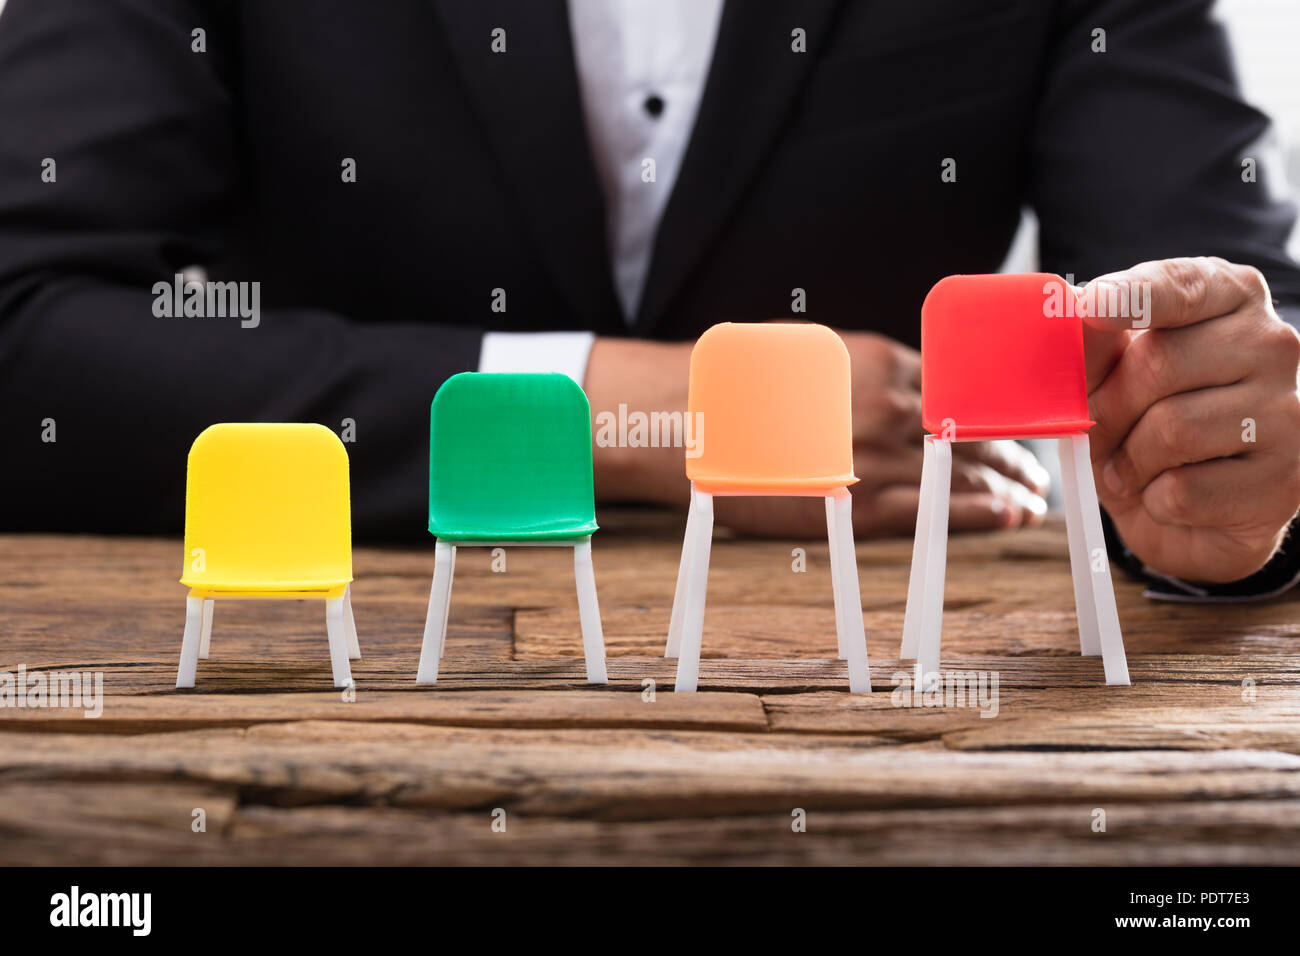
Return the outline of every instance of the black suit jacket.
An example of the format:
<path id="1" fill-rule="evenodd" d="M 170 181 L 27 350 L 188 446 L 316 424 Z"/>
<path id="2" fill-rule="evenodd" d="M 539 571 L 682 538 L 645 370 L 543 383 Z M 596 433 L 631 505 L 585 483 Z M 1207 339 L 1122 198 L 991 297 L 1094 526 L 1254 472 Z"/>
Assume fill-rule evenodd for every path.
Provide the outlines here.
<path id="1" fill-rule="evenodd" d="M 1026 203 L 1041 219 L 1043 268 L 1083 279 L 1149 258 L 1208 253 L 1260 266 L 1280 300 L 1300 302 L 1300 269 L 1281 251 L 1295 214 L 1240 173 L 1269 122 L 1239 98 L 1224 33 L 1208 17 L 1209 0 L 814 0 L 728 0 L 693 136 L 659 231 L 640 312 L 625 323 L 611 281 L 603 203 L 587 142 L 564 0 L 11 0 L 0 21 L 0 407 L 4 460 L 0 528 L 79 531 L 177 531 L 182 519 L 186 448 L 206 424 L 235 420 L 356 421 L 351 457 L 358 536 L 417 536 L 425 526 L 428 402 L 443 378 L 476 366 L 482 330 L 594 329 L 598 334 L 690 339 L 718 320 L 763 320 L 790 314 L 792 289 L 805 289 L 809 320 L 879 331 L 916 345 L 920 301 L 942 275 L 997 270 Z M 216 280 L 260 281 L 263 315 L 255 330 L 225 318 L 154 318 L 152 285 L 194 263 Z M 491 52 L 492 30 L 506 30 L 506 53 Z M 341 163 L 356 160 L 356 183 L 343 183 Z M 41 181 L 44 159 L 56 160 L 56 182 Z M 506 290 L 506 312 L 492 311 L 493 289 Z M 1106 29 L 1106 53 L 1092 52 L 1096 27 Z M 194 29 L 206 30 L 206 53 L 192 51 Z M 807 52 L 792 50 L 792 30 L 805 30 Z M 956 183 L 940 177 L 946 158 L 956 159 Z M 42 441 L 44 420 L 54 419 L 57 441 Z"/>

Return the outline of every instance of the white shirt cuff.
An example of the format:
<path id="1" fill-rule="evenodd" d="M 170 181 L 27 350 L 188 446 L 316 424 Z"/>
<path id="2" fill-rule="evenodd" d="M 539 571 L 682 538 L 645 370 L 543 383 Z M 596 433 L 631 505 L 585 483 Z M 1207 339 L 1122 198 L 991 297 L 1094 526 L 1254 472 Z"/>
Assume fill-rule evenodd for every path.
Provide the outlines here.
<path id="1" fill-rule="evenodd" d="M 478 372 L 559 372 L 569 376 L 582 386 L 589 356 L 595 337 L 593 332 L 527 332 L 521 333 L 487 332 L 483 334 L 478 368 Z"/>

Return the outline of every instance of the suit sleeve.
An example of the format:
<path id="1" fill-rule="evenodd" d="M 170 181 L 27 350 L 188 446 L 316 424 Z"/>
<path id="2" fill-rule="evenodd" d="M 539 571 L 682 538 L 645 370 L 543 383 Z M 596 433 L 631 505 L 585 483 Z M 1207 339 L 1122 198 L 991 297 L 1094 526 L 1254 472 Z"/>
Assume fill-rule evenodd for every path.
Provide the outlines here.
<path id="1" fill-rule="evenodd" d="M 306 308 L 269 308 L 252 328 L 235 319 L 157 317 L 153 287 L 191 264 L 203 265 L 217 278 L 255 279 L 247 275 L 220 275 L 221 264 L 233 261 L 226 236 L 244 197 L 228 46 L 221 42 L 223 21 L 234 5 L 181 0 L 10 0 L 0 18 L 0 414 L 0 438 L 5 454 L 0 530 L 175 532 L 182 523 L 185 465 L 189 445 L 201 429 L 217 421 L 317 421 L 341 432 L 350 426 L 354 529 L 361 536 L 412 536 L 425 527 L 428 403 L 442 379 L 477 366 L 482 331 L 466 326 L 391 322 Z M 192 30 L 205 28 L 207 52 L 194 52 Z"/>
<path id="2" fill-rule="evenodd" d="M 1271 125 L 1268 117 L 1242 99 L 1225 29 L 1211 18 L 1213 0 L 1064 0 L 1058 6 L 1054 37 L 1045 55 L 1043 90 L 1030 139 L 1033 173 L 1028 197 L 1040 220 L 1042 263 L 1048 271 L 1074 274 L 1079 282 L 1144 261 L 1181 256 L 1212 255 L 1258 267 L 1267 276 L 1274 296 L 1284 306 L 1300 305 L 1300 266 L 1285 253 L 1297 217 L 1294 203 L 1282 199 L 1284 184 L 1269 164 Z"/>
<path id="3" fill-rule="evenodd" d="M 1056 38 L 1046 58 L 1044 89 L 1031 140 L 1034 174 L 1029 198 L 1040 219 L 1043 268 L 1084 280 L 1146 260 L 1193 255 L 1212 255 L 1258 267 L 1267 277 L 1281 316 L 1293 325 L 1300 323 L 1300 266 L 1286 254 L 1286 245 L 1296 221 L 1296 206 L 1282 199 L 1282 181 L 1268 165 L 1270 120 L 1241 96 L 1226 32 L 1211 16 L 1212 0 L 1065 0 L 1057 9 Z M 1105 523 L 1111 557 L 1127 572 L 1148 582 L 1148 597 L 1178 601 L 1239 601 L 1265 598 L 1289 589 L 1300 580 L 1300 549 L 1294 522 L 1281 549 L 1265 568 L 1244 580 L 1225 585 L 1182 581 L 1148 568 L 1127 549 L 1108 518 Z"/>

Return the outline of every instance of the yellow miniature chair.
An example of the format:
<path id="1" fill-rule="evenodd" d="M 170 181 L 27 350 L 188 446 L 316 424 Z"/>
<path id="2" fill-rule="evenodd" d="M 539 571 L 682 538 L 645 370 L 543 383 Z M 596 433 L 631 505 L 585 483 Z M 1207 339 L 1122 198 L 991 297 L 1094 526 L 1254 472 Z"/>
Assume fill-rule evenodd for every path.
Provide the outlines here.
<path id="1" fill-rule="evenodd" d="M 352 578 L 348 457 L 341 440 L 326 427 L 315 424 L 224 424 L 211 425 L 195 439 L 188 457 L 185 531 L 185 570 L 180 582 L 190 588 L 177 688 L 194 687 L 198 658 L 208 658 L 214 599 L 324 599 L 334 687 L 345 687 L 351 683 L 349 659 L 361 657 L 349 598 Z"/>
<path id="2" fill-rule="evenodd" d="M 693 347 L 689 375 L 688 420 L 702 424 L 698 457 L 687 457 L 686 471 L 691 483 L 691 500 L 665 656 L 679 658 L 674 691 L 696 691 L 713 521 L 714 495 L 821 497 L 825 499 L 839 655 L 847 661 L 851 693 L 871 691 L 852 530 L 850 485 L 858 481 L 853 472 L 850 359 L 844 343 L 834 331 L 821 325 L 781 323 L 741 324 L 723 323 L 709 328 Z"/>

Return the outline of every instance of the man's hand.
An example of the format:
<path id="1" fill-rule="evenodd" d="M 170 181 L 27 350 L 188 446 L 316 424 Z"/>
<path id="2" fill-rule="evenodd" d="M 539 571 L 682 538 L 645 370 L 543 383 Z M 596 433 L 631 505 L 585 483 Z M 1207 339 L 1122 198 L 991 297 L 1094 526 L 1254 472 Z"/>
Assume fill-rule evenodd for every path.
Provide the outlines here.
<path id="1" fill-rule="evenodd" d="M 1258 270 L 1214 258 L 1155 261 L 1094 280 L 1080 294 L 1079 313 L 1084 319 L 1091 417 L 1098 423 L 1090 433 L 1092 459 L 1099 497 L 1129 549 L 1154 569 L 1189 580 L 1224 583 L 1246 577 L 1269 561 L 1300 504 L 1300 395 L 1297 391 L 1300 338 L 1274 311 L 1266 282 Z M 1144 316 L 1133 316 L 1143 303 L 1150 305 Z"/>
<path id="2" fill-rule="evenodd" d="M 850 352 L 853 378 L 854 470 L 861 480 L 853 486 L 855 534 L 909 533 L 914 526 L 919 498 L 923 430 L 920 417 L 920 360 L 917 352 L 885 337 L 869 333 L 844 332 L 842 336 Z M 1039 522 L 1046 510 L 1047 473 L 1028 450 L 1014 442 L 958 443 L 953 464 L 950 524 L 954 531 L 1012 527 Z M 626 402 L 630 410 L 647 412 L 685 410 L 690 345 L 599 339 L 591 352 L 585 385 L 595 415 Z M 685 506 L 688 491 L 682 449 L 624 449 L 596 447 L 597 496 L 603 500 L 659 501 Z M 719 497 L 714 503 L 718 522 L 745 533 L 790 536 L 825 534 L 824 504 L 820 499 Z"/>

